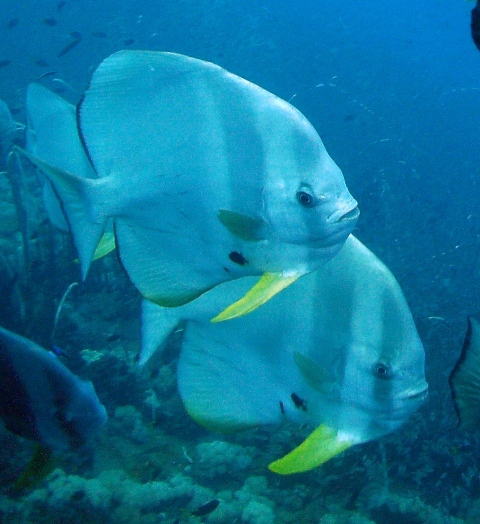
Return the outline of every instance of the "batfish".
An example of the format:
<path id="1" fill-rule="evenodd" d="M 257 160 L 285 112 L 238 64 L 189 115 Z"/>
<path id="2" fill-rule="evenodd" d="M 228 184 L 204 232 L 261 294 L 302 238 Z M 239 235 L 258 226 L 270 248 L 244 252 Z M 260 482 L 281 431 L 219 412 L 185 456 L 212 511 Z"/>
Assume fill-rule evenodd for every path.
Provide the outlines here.
<path id="1" fill-rule="evenodd" d="M 39 449 L 34 455 L 26 474 L 17 481 L 17 487 L 22 487 L 31 480 L 31 476 L 39 477 L 49 461 L 52 453 L 80 447 L 95 436 L 106 422 L 108 413 L 98 399 L 91 382 L 83 381 L 71 372 L 56 356 L 29 340 L 0 327 L 0 417 L 6 428 L 17 435 L 34 441 L 40 444 Z"/>
<path id="2" fill-rule="evenodd" d="M 119 51 L 103 61 L 96 70 L 77 110 L 77 123 L 83 145 L 99 178 L 86 178 L 55 165 L 38 155 L 26 154 L 52 181 L 68 218 L 85 277 L 109 216 L 113 218 L 116 243 L 123 266 L 134 284 L 145 298 L 159 305 L 171 307 L 183 305 L 220 283 L 252 275 L 262 277 L 247 295 L 214 320 L 218 321 L 248 313 L 300 277 L 318 268 L 338 252 L 355 225 L 358 215 L 357 203 L 348 191 L 341 171 L 328 154 L 318 134 L 304 116 L 287 102 L 214 64 L 174 53 L 146 51 Z"/>
<path id="3" fill-rule="evenodd" d="M 26 146 L 27 151 L 59 169 L 74 173 L 82 178 L 98 178 L 83 147 L 77 128 L 76 113 L 76 107 L 55 93 L 37 83 L 32 83 L 27 87 L 26 106 L 27 121 L 26 136 Z M 42 195 L 47 214 L 52 224 L 60 230 L 69 231 L 69 227 L 60 202 L 49 180 L 45 176 L 42 180 Z M 110 223 L 99 245 L 104 248 L 101 252 L 98 248 L 94 258 L 98 258 L 99 252 L 103 255 L 115 248 L 112 228 Z M 108 244 L 108 250 L 104 247 Z"/>
<path id="4" fill-rule="evenodd" d="M 1 161 L 2 163 L 15 138 L 19 138 L 21 132 L 23 132 L 24 126 L 14 120 L 8 106 L 4 101 L 0 99 L 0 153 L 2 156 Z"/>
<path id="5" fill-rule="evenodd" d="M 454 403 L 461 427 L 465 429 L 480 429 L 480 388 L 479 384 L 480 368 L 480 324 L 473 318 L 468 318 L 468 327 L 462 351 L 458 361 L 450 377 L 450 385 Z"/>
<path id="6" fill-rule="evenodd" d="M 145 339 L 151 342 L 157 333 L 150 331 L 163 323 L 172 325 L 171 313 L 176 313 L 185 326 L 178 365 L 178 387 L 187 412 L 198 422 L 211 430 L 229 432 L 267 424 L 274 425 L 287 420 L 317 428 L 298 447 L 269 466 L 272 471 L 281 474 L 302 472 L 318 466 L 349 447 L 378 438 L 398 428 L 419 407 L 427 392 L 424 369 L 424 350 L 402 291 L 390 271 L 357 239 L 351 235 L 340 253 L 323 267 L 303 278 L 244 319 L 235 319 L 227 323 L 213 324 L 208 321 L 213 306 L 220 300 L 228 301 L 241 281 L 222 284 L 193 302 L 175 310 L 157 307 L 155 325 L 155 311 L 151 305 L 146 306 Z"/>
<path id="7" fill-rule="evenodd" d="M 57 94 L 38 84 L 32 83 L 27 87 L 26 104 L 27 125 L 26 132 L 26 149 L 46 162 L 59 168 L 70 172 L 74 172 L 80 177 L 96 178 L 96 174 L 88 159 L 80 140 L 76 123 L 76 108 Z M 42 180 L 44 204 L 49 218 L 54 226 L 68 232 L 69 228 L 60 203 L 48 179 Z"/>

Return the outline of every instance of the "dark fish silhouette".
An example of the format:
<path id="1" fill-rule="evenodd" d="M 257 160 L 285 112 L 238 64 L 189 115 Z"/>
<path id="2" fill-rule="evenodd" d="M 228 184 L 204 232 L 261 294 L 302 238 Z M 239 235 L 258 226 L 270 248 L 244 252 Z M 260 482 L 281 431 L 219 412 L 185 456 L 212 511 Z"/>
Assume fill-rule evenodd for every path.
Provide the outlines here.
<path id="1" fill-rule="evenodd" d="M 477 4 L 473 9 L 471 13 L 471 32 L 473 41 L 478 50 L 480 51 L 480 1 L 477 0 Z"/>
<path id="2" fill-rule="evenodd" d="M 71 372 L 55 355 L 27 339 L 0 327 L 0 416 L 6 428 L 19 436 L 36 441 L 55 451 L 78 448 L 96 435 L 107 419 L 106 410 L 98 399 L 92 384 L 82 380 Z"/>
<path id="3" fill-rule="evenodd" d="M 56 19 L 52 18 L 44 18 L 43 20 L 42 18 L 42 23 L 47 26 L 52 27 L 53 27 L 59 24 L 58 23 Z"/>
<path id="4" fill-rule="evenodd" d="M 218 499 L 213 499 L 198 507 L 197 509 L 192 511 L 191 514 L 193 516 L 198 517 L 207 515 L 211 513 L 219 506 L 220 502 Z"/>
<path id="5" fill-rule="evenodd" d="M 4 60 L 0 60 L 0 68 L 5 67 L 11 64 L 11 60 L 5 59 Z"/>
<path id="6" fill-rule="evenodd" d="M 51 76 L 52 76 L 56 75 L 56 71 L 49 71 L 45 73 L 36 78 L 35 81 L 36 81 L 47 78 Z"/>
<path id="7" fill-rule="evenodd" d="M 464 341 L 464 343 L 460 357 L 452 372 L 449 380 L 453 399 L 461 428 L 474 429 L 480 429 L 480 385 L 479 381 L 480 373 L 480 325 L 474 318 L 468 318 L 468 326 Z"/>
<path id="8" fill-rule="evenodd" d="M 74 40 L 73 40 L 68 44 L 58 53 L 57 57 L 59 58 L 63 56 L 69 52 L 73 49 L 81 42 L 82 38 L 80 34 L 79 33 L 75 33 Z"/>
<path id="9" fill-rule="evenodd" d="M 10 20 L 9 21 L 6 26 L 8 29 L 12 29 L 18 25 L 19 24 L 19 20 L 18 18 L 14 18 Z"/>
<path id="10" fill-rule="evenodd" d="M 42 348 L 30 340 L 0 327 L 0 417 L 6 429 L 21 437 L 32 440 L 37 443 L 33 456 L 25 471 L 14 484 L 14 488 L 18 490 L 30 487 L 50 473 L 54 464 L 52 459 L 55 452 L 78 448 L 96 435 L 107 420 L 106 410 L 97 397 L 92 383 L 83 381 L 71 372 L 53 353 Z"/>

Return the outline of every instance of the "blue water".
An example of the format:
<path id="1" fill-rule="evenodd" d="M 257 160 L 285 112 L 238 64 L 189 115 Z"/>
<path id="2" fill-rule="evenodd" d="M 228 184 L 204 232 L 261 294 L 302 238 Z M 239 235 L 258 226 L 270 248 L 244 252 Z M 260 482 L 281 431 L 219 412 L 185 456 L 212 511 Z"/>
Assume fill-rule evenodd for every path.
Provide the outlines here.
<path id="1" fill-rule="evenodd" d="M 161 422 L 148 414 L 142 399 L 151 386 L 123 363 L 121 356 L 96 370 L 97 387 L 112 415 L 116 405 L 135 405 L 135 414 L 117 416 L 98 447 L 94 464 L 71 457 L 61 466 L 67 474 L 96 479 L 105 471 L 125 469 L 128 480 L 98 482 L 112 496 L 118 488 L 117 504 L 126 509 L 128 482 L 169 482 L 178 471 L 206 491 L 205 498 L 217 496 L 221 488 L 237 495 L 237 500 L 257 501 L 251 512 L 219 516 L 220 507 L 204 520 L 210 522 L 272 522 L 312 522 L 416 523 L 421 522 L 480 522 L 479 434 L 458 431 L 447 380 L 460 351 L 469 315 L 480 314 L 480 145 L 480 54 L 471 41 L 469 25 L 473 3 L 460 0 L 384 2 L 369 0 L 346 2 L 314 0 L 211 0 L 103 1 L 69 0 L 60 9 L 57 1 L 2 0 L 0 12 L 0 59 L 11 63 L 0 68 L 0 98 L 8 103 L 18 121 L 23 121 L 26 85 L 48 72 L 55 72 L 41 82 L 76 104 L 96 66 L 108 55 L 122 48 L 174 51 L 217 63 L 296 105 L 316 127 L 329 152 L 344 173 L 350 191 L 360 203 L 361 215 L 355 234 L 388 265 L 397 278 L 407 298 L 426 349 L 429 401 L 403 428 L 379 442 L 358 447 L 314 472 L 286 480 L 266 473 L 261 453 L 270 456 L 265 434 L 234 437 L 229 442 L 259 450 L 250 469 L 218 468 L 188 462 L 184 454 L 206 439 L 222 439 L 196 427 L 183 412 L 174 388 L 174 360 L 165 362 L 162 372 L 171 385 L 164 390 Z M 93 274 L 83 293 L 75 296 L 60 334 L 72 348 L 114 349 L 107 337 L 120 332 L 124 341 L 125 361 L 132 360 L 138 345 L 138 299 L 116 265 L 108 278 Z M 183 509 L 191 503 L 194 488 L 169 502 L 141 512 L 133 502 L 121 515 L 75 494 L 64 477 L 50 483 L 59 494 L 56 500 L 44 485 L 35 504 L 32 497 L 14 503 L 28 512 L 17 521 L 4 501 L 0 507 L 0 522 L 123 522 L 135 517 L 141 523 L 186 521 Z M 44 246 L 42 264 L 25 276 L 30 314 L 28 335 L 46 344 L 54 312 L 54 299 L 78 274 L 68 261 L 76 256 L 65 238 L 64 251 Z M 385 484 L 385 467 L 389 481 L 390 502 L 377 507 L 358 491 L 360 483 Z M 4 492 L 21 461 L 10 463 L 11 452 L 0 460 L 5 465 Z M 81 33 L 81 41 L 61 58 L 57 56 L 73 39 L 71 32 Z M 24 447 L 7 435 L 3 439 L 23 460 Z M 249 490 L 243 484 L 254 475 L 267 477 L 267 487 L 260 482 Z M 109 438 L 120 457 L 130 456 L 127 467 L 109 451 Z M 104 299 L 105 289 L 119 300 L 113 305 Z M 120 316 L 116 308 L 123 299 L 128 305 Z M 51 272 L 47 260 L 58 265 Z M 411 511 L 401 510 L 401 500 Z M 57 25 L 44 24 L 51 17 Z M 41 233 L 48 226 L 36 224 Z M 6 28 L 13 18 L 19 23 Z M 194 506 L 203 502 L 198 494 Z M 90 297 L 97 297 L 95 310 Z"/>

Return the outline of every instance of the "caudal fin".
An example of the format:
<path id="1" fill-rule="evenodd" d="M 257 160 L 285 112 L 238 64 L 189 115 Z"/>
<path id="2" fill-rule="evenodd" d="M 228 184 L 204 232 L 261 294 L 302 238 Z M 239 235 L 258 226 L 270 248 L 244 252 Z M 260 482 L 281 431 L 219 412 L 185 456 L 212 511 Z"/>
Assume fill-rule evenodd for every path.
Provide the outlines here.
<path id="1" fill-rule="evenodd" d="M 81 265 L 82 277 L 85 278 L 105 228 L 107 217 L 103 216 L 92 221 L 90 211 L 92 207 L 90 199 L 95 190 L 94 186 L 99 183 L 99 180 L 84 178 L 60 169 L 45 162 L 29 152 L 18 147 L 14 148 L 26 157 L 48 177 L 60 199 L 71 229 Z"/>

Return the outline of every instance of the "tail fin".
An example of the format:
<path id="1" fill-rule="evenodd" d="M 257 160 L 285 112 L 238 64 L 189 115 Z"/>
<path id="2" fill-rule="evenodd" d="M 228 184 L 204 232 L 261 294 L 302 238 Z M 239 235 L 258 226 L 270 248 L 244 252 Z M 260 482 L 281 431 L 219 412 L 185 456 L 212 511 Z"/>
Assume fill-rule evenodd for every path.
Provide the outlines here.
<path id="1" fill-rule="evenodd" d="M 87 179 L 60 169 L 45 162 L 17 146 L 15 149 L 27 158 L 43 172 L 51 182 L 60 199 L 72 233 L 80 261 L 83 280 L 85 278 L 105 228 L 107 217 L 103 216 L 96 220 L 92 219 L 90 211 L 92 207 L 91 202 L 91 197 L 100 180 L 94 179 Z"/>

